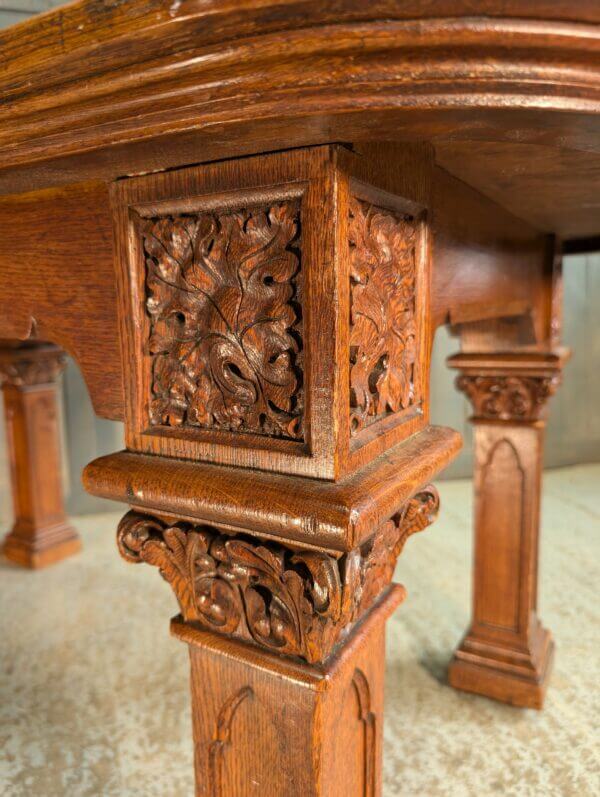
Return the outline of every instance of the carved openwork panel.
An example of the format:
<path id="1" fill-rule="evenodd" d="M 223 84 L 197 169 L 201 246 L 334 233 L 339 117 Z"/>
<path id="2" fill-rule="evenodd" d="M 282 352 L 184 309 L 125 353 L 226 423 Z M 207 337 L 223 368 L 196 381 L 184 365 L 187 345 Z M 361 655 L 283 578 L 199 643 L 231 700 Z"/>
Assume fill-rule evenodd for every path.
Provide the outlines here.
<path id="1" fill-rule="evenodd" d="M 159 216 L 143 220 L 142 232 L 145 267 L 145 306 L 149 321 L 146 345 L 152 371 L 149 383 L 149 419 L 152 426 L 191 427 L 301 439 L 303 435 L 303 397 L 300 208 L 297 198 L 258 206 Z"/>
<path id="2" fill-rule="evenodd" d="M 515 375 L 498 376 L 494 375 L 461 374 L 456 380 L 456 386 L 467 395 L 473 405 L 475 417 L 484 419 L 513 421 L 518 420 L 532 421 L 540 418 L 548 400 L 556 391 L 560 383 L 560 372 L 550 375 L 533 376 Z"/>
<path id="3" fill-rule="evenodd" d="M 356 436 L 367 426 L 389 415 L 406 410 L 420 401 L 417 373 L 418 363 L 417 253 L 418 243 L 418 224 L 412 216 L 387 209 L 355 197 L 350 204 L 349 240 L 350 250 L 350 399 L 351 435 Z"/>
<path id="4" fill-rule="evenodd" d="M 296 550 L 269 542 L 264 543 L 249 535 L 229 535 L 213 527 L 186 523 L 168 524 L 155 517 L 129 512 L 119 524 L 118 543 L 121 554 L 130 562 L 145 562 L 157 566 L 176 594 L 184 619 L 215 631 L 249 640 L 262 647 L 315 662 L 326 659 L 354 622 L 371 607 L 391 580 L 397 559 L 409 536 L 430 524 L 437 514 L 439 502 L 436 489 L 430 486 L 416 494 L 400 512 L 380 527 L 365 545 L 339 557 L 320 551 Z"/>

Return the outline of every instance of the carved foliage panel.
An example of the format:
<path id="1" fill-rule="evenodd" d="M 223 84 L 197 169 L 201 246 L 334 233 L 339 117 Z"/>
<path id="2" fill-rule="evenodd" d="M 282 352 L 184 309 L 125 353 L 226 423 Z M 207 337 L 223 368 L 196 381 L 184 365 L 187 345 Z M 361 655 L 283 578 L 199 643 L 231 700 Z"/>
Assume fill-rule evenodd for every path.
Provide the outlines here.
<path id="1" fill-rule="evenodd" d="M 389 416 L 419 404 L 421 400 L 418 373 L 418 337 L 417 272 L 419 237 L 417 220 L 410 215 L 398 213 L 353 196 L 350 205 L 349 231 L 350 265 L 350 412 L 351 435 L 356 436 L 366 427 Z"/>
<path id="2" fill-rule="evenodd" d="M 126 429 L 128 447 L 132 450 L 335 480 L 345 476 L 424 425 L 427 404 L 423 378 L 427 305 L 426 209 L 415 201 L 410 189 L 403 198 L 361 181 L 357 158 L 321 147 L 199 166 L 118 181 L 111 192 L 117 226 L 119 289 L 124 346 L 129 362 Z"/>
<path id="3" fill-rule="evenodd" d="M 144 218 L 141 231 L 145 266 L 145 308 L 149 324 L 145 351 L 150 357 L 149 423 L 155 427 L 182 427 L 257 434 L 294 439 L 303 439 L 303 401 L 302 273 L 299 200 L 293 199 L 247 207 L 216 209 Z"/>
<path id="4" fill-rule="evenodd" d="M 208 629 L 250 640 L 262 647 L 315 662 L 326 659 L 351 625 L 372 606 L 392 578 L 396 561 L 408 537 L 431 523 L 437 513 L 439 503 L 436 490 L 429 486 L 411 499 L 398 514 L 382 525 L 365 545 L 337 558 L 331 554 L 319 551 L 295 550 L 269 542 L 263 543 L 248 535 L 228 535 L 211 526 L 194 526 L 187 523 L 167 524 L 154 517 L 131 512 L 120 521 L 118 540 L 120 552 L 128 561 L 149 563 L 158 567 L 175 592 L 185 620 L 196 622 Z"/>

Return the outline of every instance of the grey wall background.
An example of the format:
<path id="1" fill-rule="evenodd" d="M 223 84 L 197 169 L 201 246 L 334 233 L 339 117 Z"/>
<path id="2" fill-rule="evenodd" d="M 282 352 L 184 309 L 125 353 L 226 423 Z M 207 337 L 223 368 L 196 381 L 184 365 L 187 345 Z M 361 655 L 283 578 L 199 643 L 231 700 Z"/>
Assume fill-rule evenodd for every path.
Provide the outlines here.
<path id="1" fill-rule="evenodd" d="M 9 26 L 25 19 L 34 14 L 42 12 L 59 5 L 64 4 L 64 0 L 0 0 L 0 28 Z"/>
<path id="2" fill-rule="evenodd" d="M 546 468 L 600 460 L 600 302 L 600 254 L 571 256 L 565 259 L 564 280 L 564 343 L 573 349 L 573 357 L 566 369 L 564 384 L 552 401 L 546 441 L 545 462 Z M 123 425 L 95 418 L 85 385 L 75 363 L 69 362 L 63 379 L 61 412 L 64 459 L 64 479 L 68 510 L 72 514 L 100 511 L 110 507 L 110 503 L 87 495 L 81 486 L 80 475 L 83 467 L 95 457 L 123 448 Z M 458 350 L 457 341 L 443 328 L 438 331 L 434 346 L 431 374 L 432 422 L 451 426 L 463 435 L 464 447 L 460 455 L 444 473 L 444 478 L 454 478 L 472 475 L 472 435 L 468 422 L 469 408 L 463 396 L 453 389 L 454 374 L 445 367 L 445 358 Z M 0 0 L 0 27 L 6 27 L 37 13 L 62 4 L 64 0 Z M 4 427 L 0 422 L 0 525 L 9 524 L 12 515 Z"/>

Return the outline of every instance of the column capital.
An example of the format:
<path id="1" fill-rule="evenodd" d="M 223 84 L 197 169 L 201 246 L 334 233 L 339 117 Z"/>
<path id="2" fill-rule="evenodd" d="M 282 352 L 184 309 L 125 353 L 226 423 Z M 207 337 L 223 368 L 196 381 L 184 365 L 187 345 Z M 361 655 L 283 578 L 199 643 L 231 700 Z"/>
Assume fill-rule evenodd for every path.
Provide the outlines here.
<path id="1" fill-rule="evenodd" d="M 391 583 L 396 562 L 409 536 L 424 529 L 432 523 L 438 513 L 439 499 L 436 489 L 431 484 L 420 490 L 363 545 L 342 556 L 335 552 L 295 548 L 206 525 L 195 525 L 185 521 L 172 523 L 153 515 L 130 512 L 121 520 L 117 535 L 119 550 L 126 560 L 133 563 L 144 562 L 157 566 L 176 594 L 184 621 L 205 629 L 241 639 L 277 653 L 301 658 L 310 663 L 324 662 L 355 623 L 377 603 Z"/>
<path id="2" fill-rule="evenodd" d="M 20 346 L 0 346 L 0 385 L 17 387 L 22 388 L 53 383 L 64 368 L 66 361 L 65 353 L 61 348 L 53 344 L 44 343 L 36 344 L 27 343 Z"/>
<path id="3" fill-rule="evenodd" d="M 448 366 L 461 371 L 456 380 L 456 387 L 466 394 L 474 409 L 474 419 L 513 422 L 518 421 L 533 422 L 543 419 L 547 401 L 556 391 L 561 381 L 562 369 L 570 354 L 568 349 L 560 348 L 546 352 L 527 352 L 461 353 L 448 358 Z"/>

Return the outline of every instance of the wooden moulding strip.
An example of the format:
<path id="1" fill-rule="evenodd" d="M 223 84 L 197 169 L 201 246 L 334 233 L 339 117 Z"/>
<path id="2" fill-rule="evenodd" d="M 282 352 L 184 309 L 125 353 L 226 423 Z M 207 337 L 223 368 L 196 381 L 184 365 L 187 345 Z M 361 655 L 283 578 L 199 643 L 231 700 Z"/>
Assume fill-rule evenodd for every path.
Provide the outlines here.
<path id="1" fill-rule="evenodd" d="M 338 483 L 308 478 L 123 451 L 97 459 L 88 465 L 83 474 L 84 488 L 94 495 L 127 503 L 134 509 L 197 523 L 206 522 L 237 532 L 246 532 L 307 546 L 343 552 L 351 550 L 372 535 L 375 529 L 401 509 L 408 499 L 442 470 L 459 451 L 463 441 L 458 433 L 445 427 L 429 426 L 393 448 L 356 473 Z"/>
<path id="2" fill-rule="evenodd" d="M 518 351 L 510 352 L 460 353 L 447 358 L 448 367 L 460 370 L 464 372 L 485 375 L 507 375 L 514 374 L 540 376 L 551 375 L 561 370 L 565 363 L 570 358 L 570 350 L 565 347 L 559 347 L 550 351 Z"/>

